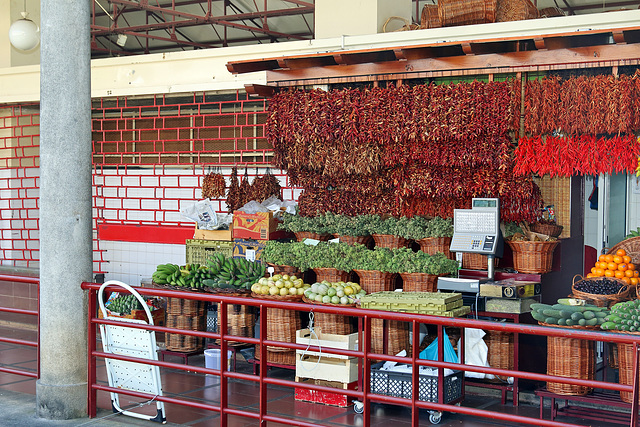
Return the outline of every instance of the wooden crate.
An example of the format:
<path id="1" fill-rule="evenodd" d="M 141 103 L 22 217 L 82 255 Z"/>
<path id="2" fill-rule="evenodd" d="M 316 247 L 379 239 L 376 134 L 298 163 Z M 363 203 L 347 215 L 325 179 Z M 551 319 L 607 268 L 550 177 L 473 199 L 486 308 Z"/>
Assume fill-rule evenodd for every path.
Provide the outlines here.
<path id="1" fill-rule="evenodd" d="M 319 356 L 296 353 L 296 376 L 302 378 L 306 378 L 329 381 L 335 381 L 343 383 L 350 383 L 358 380 L 358 362 L 357 358 L 332 357 L 337 355 L 323 355 Z"/>
<path id="2" fill-rule="evenodd" d="M 323 349 L 322 355 L 326 355 L 326 349 L 330 348 L 348 350 L 358 350 L 358 333 L 354 333 L 346 335 L 342 335 L 318 332 L 313 333 L 308 329 L 301 329 L 296 332 L 296 343 L 299 344 L 317 346 Z M 298 353 L 304 353 L 317 356 L 319 352 L 306 351 L 302 350 L 297 350 Z M 342 358 L 347 358 L 347 356 L 332 354 L 331 357 Z"/>

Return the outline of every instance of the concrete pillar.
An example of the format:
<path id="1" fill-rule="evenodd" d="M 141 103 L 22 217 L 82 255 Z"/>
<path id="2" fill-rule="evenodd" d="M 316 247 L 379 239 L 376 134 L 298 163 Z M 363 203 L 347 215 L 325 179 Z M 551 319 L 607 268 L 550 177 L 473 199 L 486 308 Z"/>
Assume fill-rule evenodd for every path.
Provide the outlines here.
<path id="1" fill-rule="evenodd" d="M 339 37 L 343 35 L 362 35 L 375 34 L 383 32 L 383 27 L 388 18 L 395 16 L 404 18 L 411 22 L 412 18 L 412 0 L 316 0 L 315 5 L 315 20 L 314 33 L 316 39 Z M 394 20 L 386 27 L 387 33 L 403 27 L 404 22 L 400 20 Z"/>
<path id="2" fill-rule="evenodd" d="M 41 170 L 40 193 L 40 357 L 41 375 L 36 387 L 36 410 L 39 417 L 50 419 L 68 419 L 87 417 L 87 299 L 80 287 L 82 281 L 90 281 L 92 277 L 91 120 L 90 63 L 90 2 L 86 0 L 41 0 L 41 77 L 40 152 Z"/>

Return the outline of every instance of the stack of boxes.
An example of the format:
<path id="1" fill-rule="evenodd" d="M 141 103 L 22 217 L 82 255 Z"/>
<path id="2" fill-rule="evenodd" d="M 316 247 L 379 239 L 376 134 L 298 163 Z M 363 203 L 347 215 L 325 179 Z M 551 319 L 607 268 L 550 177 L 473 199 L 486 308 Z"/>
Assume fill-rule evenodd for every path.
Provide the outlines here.
<path id="1" fill-rule="evenodd" d="M 530 312 L 530 305 L 538 301 L 541 294 L 541 285 L 539 282 L 525 281 L 509 281 L 486 282 L 480 284 L 480 296 L 486 298 L 485 305 L 485 310 L 489 312 L 520 314 Z"/>
<path id="2" fill-rule="evenodd" d="M 290 237 L 284 230 L 277 230 L 279 222 L 274 216 L 272 212 L 260 212 L 251 214 L 240 211 L 234 211 L 232 231 L 233 239 L 233 257 L 242 258 L 246 258 L 250 260 L 259 260 L 268 240 L 275 240 Z"/>

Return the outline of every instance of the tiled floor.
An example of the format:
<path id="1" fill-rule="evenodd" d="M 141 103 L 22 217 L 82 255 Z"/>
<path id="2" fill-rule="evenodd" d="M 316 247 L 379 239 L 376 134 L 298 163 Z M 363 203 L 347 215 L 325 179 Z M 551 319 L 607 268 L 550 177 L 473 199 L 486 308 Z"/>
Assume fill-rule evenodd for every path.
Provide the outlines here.
<path id="1" fill-rule="evenodd" d="M 352 406 L 345 408 L 295 400 L 293 389 L 286 387 L 268 386 L 268 410 L 270 414 L 291 418 L 303 422 L 313 422 L 319 425 L 336 427 L 363 426 L 363 416 L 354 412 Z M 218 377 L 167 369 L 161 369 L 163 391 L 166 396 L 178 396 L 207 404 L 219 404 L 220 381 Z M 482 395 L 466 393 L 462 406 L 538 418 L 539 409 L 534 400 L 528 399 L 529 403 L 522 403 L 516 408 L 509 402 L 502 406 L 499 397 L 482 388 Z M 220 425 L 218 413 L 169 404 L 165 406 L 168 423 L 198 427 Z M 411 408 L 382 404 L 371 404 L 371 427 L 402 427 L 411 425 Z M 256 411 L 258 407 L 258 384 L 253 382 L 230 379 L 228 386 L 229 405 L 233 408 Z M 36 370 L 36 349 L 0 343 L 0 364 L 14 368 Z M 460 426 L 473 427 L 496 426 L 514 426 L 511 422 L 462 415 L 452 413 L 444 413 L 440 426 Z M 23 393 L 35 394 L 35 380 L 11 374 L 0 373 L 0 391 L 7 390 Z M 560 416 L 559 421 L 602 427 L 609 427 L 615 425 L 602 421 L 588 421 Z M 20 335 L 21 339 L 34 339 L 35 332 L 16 331 L 0 327 L 0 336 L 8 337 Z M 229 416 L 227 425 L 233 427 L 257 425 L 257 421 L 237 416 Z M 272 368 L 268 371 L 270 377 L 294 380 L 294 370 Z M 98 408 L 109 409 L 110 405 L 108 393 L 98 392 Z M 239 355 L 237 372 L 251 373 L 253 367 Z M 203 354 L 189 358 L 189 365 L 204 366 L 205 362 Z M 430 425 L 428 411 L 420 410 L 420 425 Z M 104 382 L 106 377 L 104 363 L 100 362 L 98 369 L 98 378 Z M 123 396 L 120 403 L 124 408 L 136 400 Z M 168 356 L 165 361 L 180 363 L 181 359 Z M 149 405 L 142 410 L 155 412 L 153 406 Z M 268 423 L 269 427 L 284 425 L 277 423 Z M 545 408 L 545 418 L 549 418 L 549 409 Z"/>

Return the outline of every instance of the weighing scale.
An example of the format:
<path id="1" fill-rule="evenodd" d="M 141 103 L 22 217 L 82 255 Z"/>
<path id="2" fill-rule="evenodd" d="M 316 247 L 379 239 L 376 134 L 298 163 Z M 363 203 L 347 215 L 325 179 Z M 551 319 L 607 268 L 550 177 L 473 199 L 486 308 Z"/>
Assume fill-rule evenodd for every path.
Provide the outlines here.
<path id="1" fill-rule="evenodd" d="M 480 283 L 494 282 L 494 257 L 502 258 L 503 252 L 503 241 L 500 229 L 500 204 L 498 198 L 472 198 L 472 209 L 454 209 L 454 231 L 449 250 L 456 253 L 456 259 L 461 262 L 463 253 L 478 253 L 488 256 L 488 276 L 485 280 L 438 277 L 438 290 L 463 293 L 474 294 L 474 299 L 478 299 Z"/>

